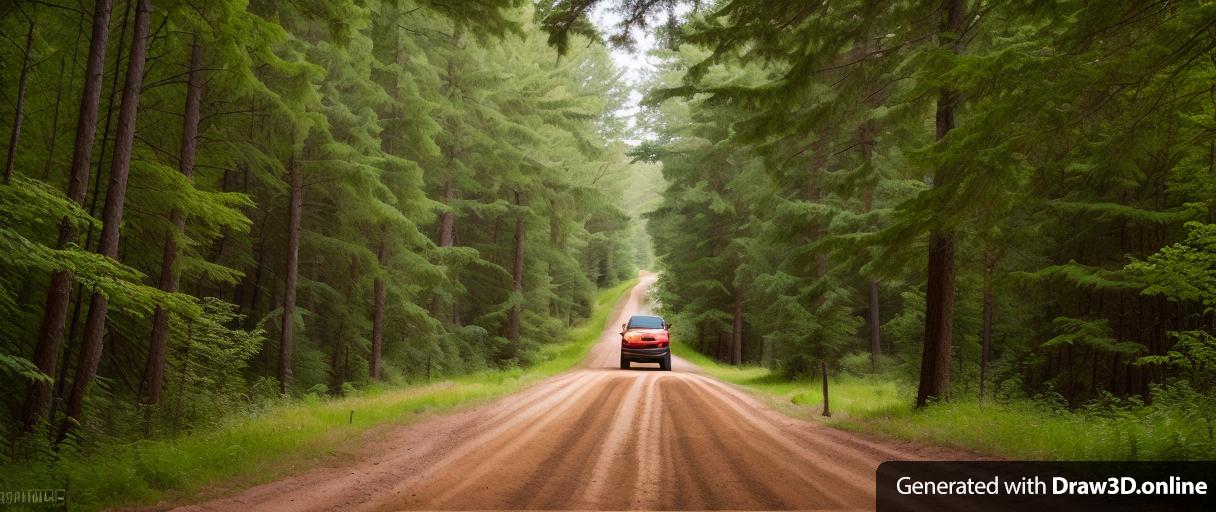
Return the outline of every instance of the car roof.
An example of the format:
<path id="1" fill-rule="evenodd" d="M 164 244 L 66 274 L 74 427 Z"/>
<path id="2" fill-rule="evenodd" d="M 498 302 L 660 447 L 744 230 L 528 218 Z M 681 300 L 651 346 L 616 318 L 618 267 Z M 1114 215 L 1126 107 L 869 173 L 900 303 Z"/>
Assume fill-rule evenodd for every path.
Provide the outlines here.
<path id="1" fill-rule="evenodd" d="M 651 315 L 632 315 L 630 319 L 631 323 L 635 319 L 656 319 L 660 321 L 663 321 L 662 317 Z"/>

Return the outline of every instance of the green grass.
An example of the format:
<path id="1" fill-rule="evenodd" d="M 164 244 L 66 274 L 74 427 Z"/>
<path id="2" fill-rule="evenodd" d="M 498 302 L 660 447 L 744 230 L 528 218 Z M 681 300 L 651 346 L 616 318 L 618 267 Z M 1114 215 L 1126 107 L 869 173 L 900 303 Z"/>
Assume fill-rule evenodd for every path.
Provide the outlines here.
<path id="1" fill-rule="evenodd" d="M 270 481 L 332 459 L 357 446 L 370 429 L 382 426 L 407 424 L 434 414 L 481 403 L 509 394 L 577 365 L 596 341 L 615 303 L 637 283 L 632 281 L 600 293 L 593 316 L 569 333 L 565 342 L 545 345 L 538 358 L 541 362 L 529 368 L 482 372 L 426 385 L 368 390 L 358 395 L 334 399 L 297 400 L 273 408 L 258 417 L 231 417 L 218 429 L 173 438 L 110 446 L 62 464 L 71 478 L 71 500 L 74 508 L 90 509 L 119 505 L 153 504 L 164 501 L 178 501 L 188 497 L 211 496 Z"/>
<path id="2" fill-rule="evenodd" d="M 1205 458 L 1193 446 L 1195 435 L 1187 437 L 1183 433 L 1194 433 L 1199 425 L 1171 410 L 1143 407 L 1106 417 L 1058 409 L 1030 400 L 979 403 L 974 399 L 957 400 L 917 410 L 913 406 L 915 387 L 876 377 L 837 376 L 829 380 L 831 418 L 821 416 L 822 392 L 820 379 L 790 381 L 762 367 L 751 366 L 735 367 L 718 363 L 688 347 L 676 345 L 675 354 L 699 366 L 709 375 L 753 391 L 787 414 L 824 423 L 832 427 L 890 438 L 951 447 L 999 457 L 1033 460 L 1112 460 Z"/>

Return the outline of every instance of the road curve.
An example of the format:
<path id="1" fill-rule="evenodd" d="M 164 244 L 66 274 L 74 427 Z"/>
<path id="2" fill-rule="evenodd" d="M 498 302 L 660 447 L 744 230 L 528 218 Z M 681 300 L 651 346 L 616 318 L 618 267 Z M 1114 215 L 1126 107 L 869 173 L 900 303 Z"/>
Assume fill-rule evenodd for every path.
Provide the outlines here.
<path id="1" fill-rule="evenodd" d="M 401 427 L 367 446 L 351 464 L 312 470 L 301 475 L 255 487 L 225 498 L 180 509 L 196 511 L 260 510 L 278 511 L 439 509 L 443 510 L 560 509 L 603 510 L 642 509 L 688 510 L 693 509 L 769 510 L 776 509 L 856 510 L 874 508 L 874 470 L 884 460 L 948 459 L 969 458 L 967 454 L 936 448 L 878 442 L 783 415 L 742 391 L 696 372 L 695 365 L 676 359 L 671 372 L 618 369 L 617 327 L 630 315 L 645 309 L 644 293 L 656 277 L 643 275 L 580 368 L 552 378 L 486 406 Z"/>

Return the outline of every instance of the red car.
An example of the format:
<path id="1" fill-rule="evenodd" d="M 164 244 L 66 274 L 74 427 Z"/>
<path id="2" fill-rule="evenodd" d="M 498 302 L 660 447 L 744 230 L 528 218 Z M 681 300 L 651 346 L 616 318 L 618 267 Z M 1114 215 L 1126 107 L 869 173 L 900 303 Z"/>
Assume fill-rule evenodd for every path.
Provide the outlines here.
<path id="1" fill-rule="evenodd" d="M 632 362 L 658 362 L 662 371 L 670 371 L 671 367 L 670 340 L 669 325 L 661 317 L 651 316 L 633 315 L 627 323 L 622 325 L 620 367 L 624 369 L 629 369 Z"/>

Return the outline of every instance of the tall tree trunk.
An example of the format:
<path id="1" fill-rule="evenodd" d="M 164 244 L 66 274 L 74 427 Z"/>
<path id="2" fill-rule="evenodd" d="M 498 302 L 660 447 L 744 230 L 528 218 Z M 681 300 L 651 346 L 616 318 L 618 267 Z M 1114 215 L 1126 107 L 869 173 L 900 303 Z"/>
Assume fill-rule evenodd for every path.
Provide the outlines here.
<path id="1" fill-rule="evenodd" d="M 15 104 L 14 121 L 5 162 L 4 183 L 9 185 L 13 176 L 15 163 L 15 154 L 19 139 L 24 116 L 25 93 L 30 65 L 30 54 L 34 37 L 34 21 L 30 19 L 23 54 L 18 84 L 17 96 Z"/>
<path id="2" fill-rule="evenodd" d="M 949 366 L 952 344 L 952 326 L 954 317 L 955 253 L 956 232 L 951 228 L 933 227 L 929 236 L 928 263 L 924 340 L 920 380 L 916 404 L 921 408 L 933 400 L 946 398 L 949 381 Z M 942 24 L 939 34 L 940 44 L 958 52 L 955 39 L 963 27 L 963 11 L 962 0 L 944 0 Z M 958 93 L 948 88 L 943 88 L 939 93 L 936 111 L 936 136 L 940 141 L 955 125 L 955 106 Z M 939 166 L 935 171 L 933 185 L 939 187 L 953 179 L 952 171 Z"/>
<path id="3" fill-rule="evenodd" d="M 831 417 L 829 395 L 829 382 L 828 369 L 826 360 L 821 360 L 821 367 L 822 387 L 823 401 L 822 416 L 827 417 Z"/>
<path id="4" fill-rule="evenodd" d="M 181 145 L 179 170 L 188 180 L 192 179 L 196 157 L 203 73 L 203 49 L 196 35 L 191 48 Z M 158 404 L 161 399 L 166 353 L 169 313 L 165 307 L 158 305 L 155 309 L 147 363 L 145 367 L 144 389 L 140 394 L 148 405 Z M 185 229 L 185 217 L 179 209 L 175 208 L 169 213 L 172 226 L 165 237 L 159 283 L 160 289 L 169 292 L 177 292 L 179 284 L 179 274 L 174 266 L 180 250 L 175 238 Z"/>
<path id="5" fill-rule="evenodd" d="M 1069 344 L 1066 348 L 1066 359 L 1068 367 L 1067 371 L 1068 377 L 1068 392 L 1067 390 L 1069 406 L 1075 405 L 1076 401 L 1076 372 L 1074 358 L 1074 344 Z"/>
<path id="6" fill-rule="evenodd" d="M 60 117 L 64 84 L 73 82 L 75 78 L 75 71 L 78 61 L 80 33 L 77 30 L 73 43 L 69 79 L 65 82 L 63 78 L 65 63 L 65 58 L 60 56 L 59 71 L 56 81 L 55 99 L 50 134 L 47 145 L 47 157 L 44 162 L 44 166 L 40 177 L 40 181 L 49 181 L 51 167 L 54 163 L 58 137 L 58 128 Z M 80 24 L 82 24 L 86 13 L 80 12 Z"/>
<path id="7" fill-rule="evenodd" d="M 333 340 L 334 345 L 331 355 L 331 366 L 330 379 L 331 393 L 337 397 L 343 394 L 342 386 L 348 379 L 347 371 L 349 366 L 349 344 L 345 337 L 345 331 L 347 327 L 347 322 L 344 315 L 338 315 L 338 322 Z M 348 269 L 347 285 L 342 288 L 342 294 L 347 297 L 354 296 L 354 284 L 359 280 L 358 268 L 354 259 L 351 259 Z M 373 333 L 376 327 L 373 326 Z"/>
<path id="8" fill-rule="evenodd" d="M 100 217 L 98 200 L 102 197 L 101 189 L 102 175 L 107 161 L 112 161 L 114 157 L 106 158 L 106 143 L 113 139 L 110 135 L 115 110 L 114 106 L 116 98 L 120 96 L 120 79 L 125 77 L 122 68 L 124 61 L 121 52 L 130 51 L 124 47 L 134 2 L 126 1 L 120 25 L 120 32 L 117 47 L 119 53 L 114 60 L 111 75 L 111 84 L 107 97 L 107 102 L 101 137 L 100 150 L 86 197 L 89 203 L 88 212 L 91 217 Z M 69 360 L 82 342 L 81 337 L 77 335 L 82 323 L 81 312 L 87 310 L 87 306 L 84 302 L 90 295 L 82 284 L 76 284 L 65 346 L 61 358 L 60 377 L 56 384 L 55 397 L 57 401 L 52 403 L 50 417 L 56 417 L 56 409 L 67 395 Z M 95 229 L 91 223 L 87 228 L 82 247 L 86 250 L 97 250 L 93 241 Z"/>
<path id="9" fill-rule="evenodd" d="M 731 358 L 731 365 L 742 365 L 743 325 L 743 287 L 736 285 L 733 291 L 733 318 L 732 327 Z"/>
<path id="10" fill-rule="evenodd" d="M 878 371 L 879 367 L 879 360 L 882 354 L 881 338 L 880 333 L 880 316 L 879 293 L 878 281 L 873 280 L 868 280 L 868 328 L 872 370 Z"/>
<path id="11" fill-rule="evenodd" d="M 438 239 L 438 246 L 442 248 L 451 247 L 455 245 L 454 230 L 454 212 L 450 211 L 441 212 Z M 445 305 L 438 294 L 432 298 L 431 310 L 433 315 L 440 319 L 445 306 L 451 306 L 447 313 L 451 322 L 456 325 L 460 325 L 459 314 L 459 303 L 453 300 L 451 304 Z M 443 203 L 450 209 L 455 196 L 454 178 L 450 174 L 445 177 L 443 189 Z M 454 159 L 449 151 L 447 159 L 449 169 Z M 450 276 L 454 279 L 460 279 L 452 269 Z"/>
<path id="12" fill-rule="evenodd" d="M 520 191 L 515 191 L 514 196 L 516 208 L 516 215 L 514 235 L 515 239 L 515 247 L 512 274 L 515 293 L 522 299 L 523 290 L 524 252 L 524 221 L 522 209 L 522 197 Z M 517 303 L 511 307 L 509 320 L 508 339 L 513 343 L 518 342 L 520 335 L 522 305 Z"/>
<path id="13" fill-rule="evenodd" d="M 94 167 L 88 190 L 85 195 L 89 203 L 88 208 L 89 215 L 96 218 L 100 216 L 98 202 L 101 196 L 101 178 L 106 162 L 112 161 L 112 157 L 106 158 L 106 142 L 114 139 L 110 135 L 115 110 L 114 106 L 116 97 L 120 96 L 120 78 L 126 77 L 122 70 L 124 60 L 121 53 L 128 50 L 125 46 L 127 32 L 134 2 L 126 1 L 122 16 L 117 47 L 119 53 L 113 61 L 113 69 L 111 73 L 111 86 L 107 95 L 107 102 L 101 137 L 100 154 Z M 52 403 L 50 417 L 56 417 L 56 408 L 61 405 L 68 393 L 66 389 L 69 383 L 68 370 L 71 358 L 82 342 L 81 337 L 77 335 L 82 323 L 81 312 L 88 309 L 84 299 L 90 295 L 82 284 L 77 283 L 63 353 L 61 357 L 60 377 L 56 383 L 55 396 L 56 401 Z M 95 228 L 91 223 L 87 229 L 82 247 L 86 250 L 97 250 L 93 241 Z"/>
<path id="14" fill-rule="evenodd" d="M 279 380 L 281 393 L 287 394 L 292 374 L 292 357 L 294 338 L 294 317 L 297 295 L 296 291 L 298 276 L 298 259 L 301 231 L 301 221 L 303 197 L 303 179 L 299 158 L 293 158 L 290 165 L 289 176 L 290 184 L 287 262 L 282 315 L 279 362 L 277 375 Z"/>
<path id="15" fill-rule="evenodd" d="M 265 276 L 269 234 L 267 230 L 272 210 L 268 208 L 263 216 L 260 236 L 253 237 L 258 243 L 258 257 L 253 279 L 249 286 L 248 294 L 250 295 L 249 308 L 246 314 L 247 329 L 252 328 L 255 324 L 254 318 L 258 315 L 258 309 L 259 299 L 263 293 L 262 283 Z M 276 288 L 272 286 L 272 290 Z"/>
<path id="16" fill-rule="evenodd" d="M 110 174 L 102 220 L 103 224 L 98 253 L 115 260 L 118 254 L 123 208 L 128 178 L 147 47 L 148 29 L 151 13 L 150 0 L 139 0 L 137 5 L 132 44 L 123 91 Z M 108 303 L 107 296 L 95 290 L 92 294 L 76 370 L 66 409 L 67 416 L 58 438 L 62 441 L 81 416 L 85 395 L 96 375 L 103 347 L 103 339 Z"/>
<path id="17" fill-rule="evenodd" d="M 450 209 L 455 196 L 455 190 L 453 181 L 453 177 L 450 175 L 445 178 L 443 189 L 443 203 L 449 208 L 440 215 L 439 247 L 452 247 L 454 244 L 454 213 Z"/>
<path id="18" fill-rule="evenodd" d="M 89 171 L 98 113 L 112 4 L 112 0 L 96 0 L 93 15 L 92 31 L 75 137 L 73 157 L 70 169 L 68 198 L 78 204 L 83 206 L 88 187 Z M 33 361 L 41 372 L 55 379 L 57 371 L 74 274 L 69 269 L 52 273 Z M 45 417 L 51 405 L 51 383 L 37 381 L 30 384 L 24 409 L 23 428 L 28 431 Z M 65 218 L 61 222 L 57 245 L 60 249 L 76 241 L 78 234 L 74 225 Z"/>
<path id="19" fill-rule="evenodd" d="M 386 293 L 384 280 L 382 274 L 377 274 L 373 283 L 373 320 L 371 350 L 369 365 L 369 377 L 373 380 L 379 380 L 381 376 L 381 356 L 383 344 L 384 316 Z M 377 252 L 378 263 L 380 272 L 387 272 L 387 253 L 384 229 L 382 225 Z"/>
<path id="20" fill-rule="evenodd" d="M 879 359 L 882 352 L 880 330 L 879 290 L 877 281 L 870 279 L 867 286 L 868 300 L 868 307 L 867 318 L 872 370 L 877 370 L 879 366 Z M 864 165 L 871 175 L 866 177 L 872 181 L 866 185 L 862 193 L 862 213 L 869 213 L 873 208 L 874 182 L 878 178 L 872 175 L 872 163 L 874 147 L 875 123 L 871 120 L 866 120 L 859 129 L 859 144 Z"/>
<path id="21" fill-rule="evenodd" d="M 953 323 L 955 271 L 954 266 L 955 232 L 935 229 L 930 233 L 928 280 L 926 294 L 926 310 L 924 343 L 920 381 L 917 399 L 917 406 L 925 406 L 930 400 L 944 398 L 948 385 Z"/>
<path id="22" fill-rule="evenodd" d="M 559 285 L 554 278 L 554 267 L 553 262 L 551 259 L 547 265 L 547 272 L 550 277 L 550 282 L 551 294 L 548 300 L 548 310 L 550 316 L 556 318 L 560 317 L 558 307 L 559 291 Z M 550 247 L 554 248 L 559 247 L 560 236 L 559 235 L 559 216 L 552 213 L 549 217 L 549 239 Z M 549 205 L 551 212 L 557 212 L 557 207 L 550 198 Z"/>
<path id="23" fill-rule="evenodd" d="M 333 351 L 330 356 L 330 391 L 336 396 L 342 395 L 342 384 L 347 381 L 346 372 L 347 363 L 345 359 L 348 357 L 347 343 L 344 339 L 346 324 L 343 320 L 339 319 L 334 340 L 335 345 Z"/>
<path id="24" fill-rule="evenodd" d="M 993 258 L 990 251 L 986 251 L 982 280 L 982 315 L 981 338 L 981 356 L 979 390 L 979 400 L 983 401 L 985 397 L 988 365 L 991 359 L 991 340 L 994 309 L 994 301 L 992 285 Z"/>

